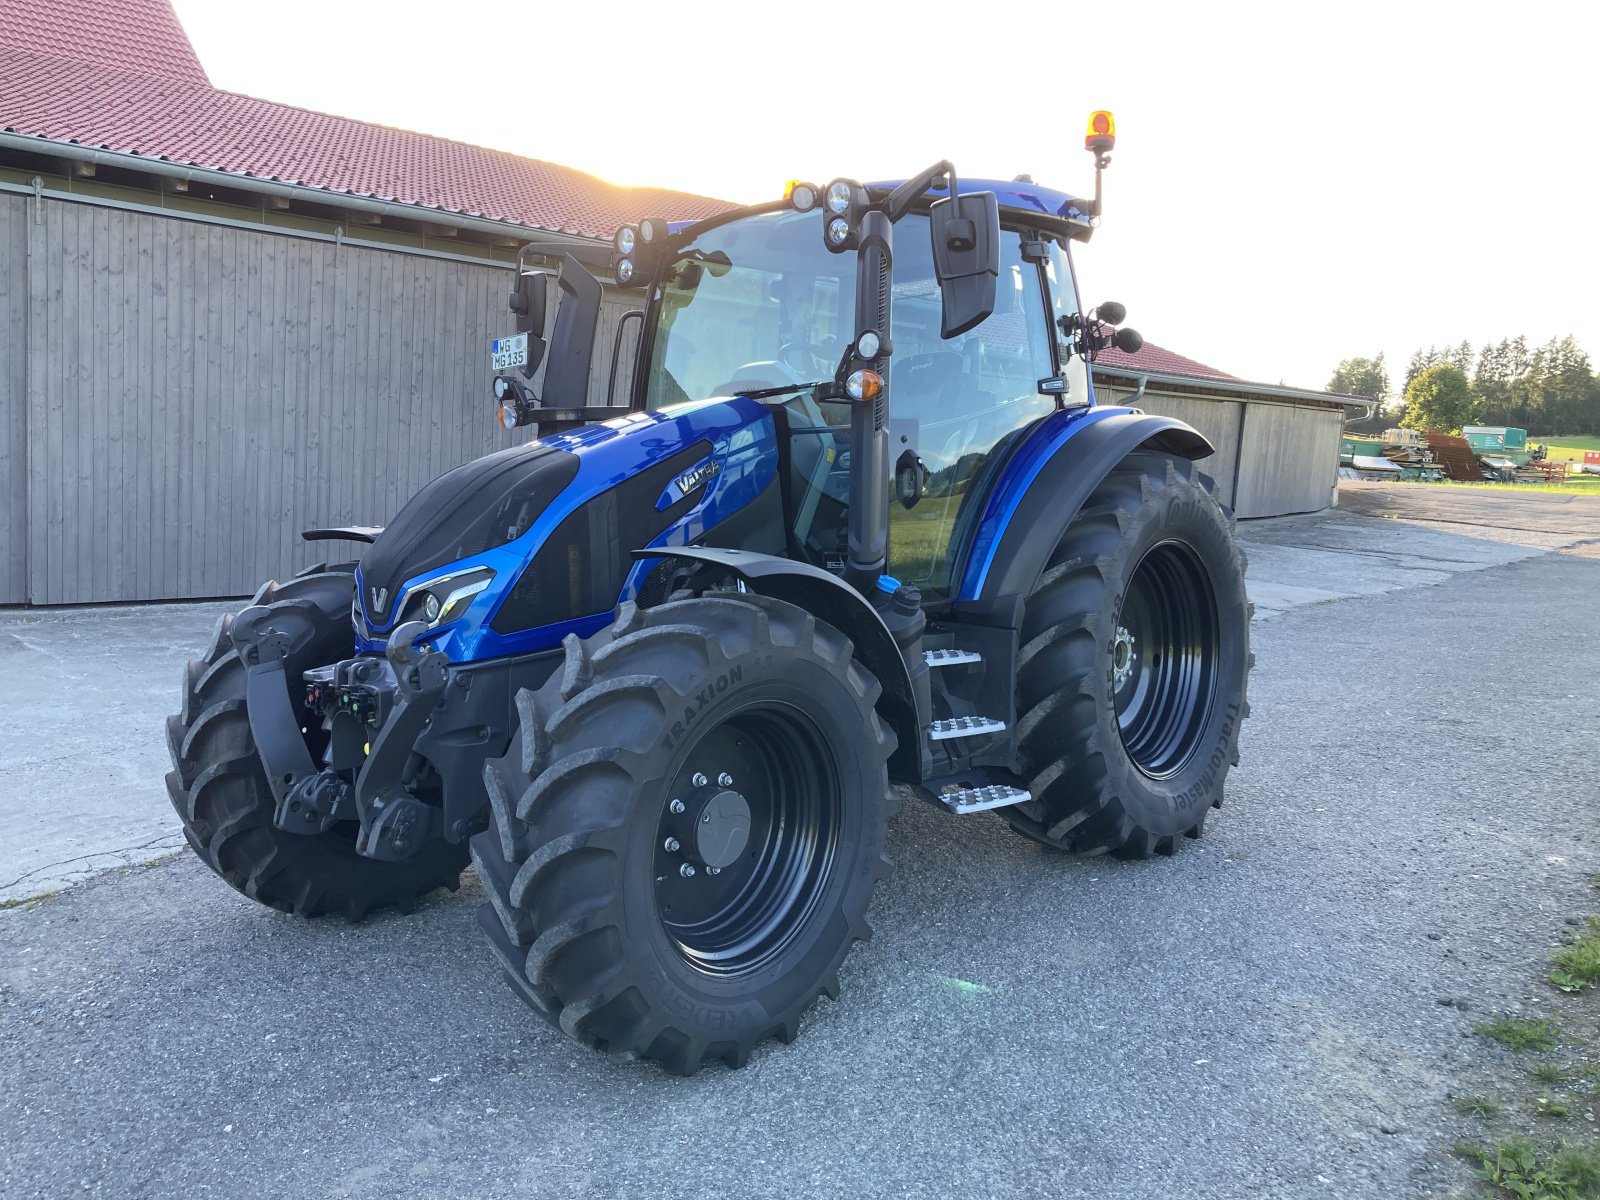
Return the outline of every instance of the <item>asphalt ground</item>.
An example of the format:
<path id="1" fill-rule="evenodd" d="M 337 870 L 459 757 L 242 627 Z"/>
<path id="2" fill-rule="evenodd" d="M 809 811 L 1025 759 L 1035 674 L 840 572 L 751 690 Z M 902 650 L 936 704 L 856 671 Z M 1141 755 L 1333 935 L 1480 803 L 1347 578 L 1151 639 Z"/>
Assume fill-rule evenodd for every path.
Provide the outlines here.
<path id="1" fill-rule="evenodd" d="M 543 1025 L 501 983 L 474 926 L 477 886 L 360 925 L 292 920 L 244 901 L 187 855 L 99 875 L 55 898 L 0 915 L 0 1196 L 1019 1195 L 1103 1197 L 1379 1197 L 1464 1195 L 1469 1176 L 1447 1150 L 1460 1127 L 1447 1102 L 1452 1089 L 1509 1053 L 1473 1035 L 1470 1024 L 1495 1011 L 1542 1012 L 1552 1003 L 1539 971 L 1566 918 L 1593 911 L 1600 858 L 1600 688 L 1573 666 L 1600 656 L 1600 560 L 1584 537 L 1573 548 L 1421 580 L 1431 584 L 1286 607 L 1254 628 L 1253 710 L 1225 808 L 1176 857 L 1138 863 L 1058 857 L 1012 835 L 991 815 L 956 818 L 911 802 L 890 827 L 894 873 L 872 906 L 876 936 L 846 963 L 842 998 L 812 1010 L 795 1045 L 763 1047 L 742 1072 L 714 1066 L 687 1080 L 591 1054 Z M 1505 661 L 1544 644 L 1561 656 L 1508 675 Z M 1367 532 L 1380 558 L 1384 526 L 1342 515 L 1334 527 Z M 86 781 L 106 768 L 92 749 L 81 756 Z"/>

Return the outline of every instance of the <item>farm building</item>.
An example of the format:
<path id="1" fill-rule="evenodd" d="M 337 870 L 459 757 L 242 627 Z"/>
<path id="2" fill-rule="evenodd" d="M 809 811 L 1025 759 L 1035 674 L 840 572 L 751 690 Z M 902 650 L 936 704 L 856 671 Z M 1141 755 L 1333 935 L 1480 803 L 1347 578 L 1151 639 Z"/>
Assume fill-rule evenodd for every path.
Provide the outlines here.
<path id="1" fill-rule="evenodd" d="M 1130 405 L 1184 420 L 1208 438 L 1217 451 L 1201 465 L 1217 482 L 1217 495 L 1243 519 L 1319 511 L 1335 503 L 1340 439 L 1348 405 L 1370 409 L 1371 402 L 1361 398 L 1246 381 L 1148 343 L 1136 354 L 1128 355 L 1114 349 L 1101 353 L 1093 368 L 1098 401 Z"/>
<path id="2" fill-rule="evenodd" d="M 307 560 L 296 531 L 314 525 L 381 522 L 430 477 L 511 441 L 491 417 L 485 339 L 508 330 L 506 300 L 517 246 L 538 235 L 598 251 L 618 225 L 644 216 L 699 219 L 728 207 L 720 200 L 658 189 L 616 187 L 566 167 L 268 102 L 214 88 L 165 0 L 0 0 L 0 515 L 0 604 L 61 604 L 242 595 Z M 1220 447 L 1210 468 L 1243 516 L 1315 509 L 1329 503 L 1337 457 L 1340 399 L 1249 384 L 1150 347 L 1131 358 L 1108 355 L 1095 372 L 1102 394 L 1187 418 Z M 590 404 L 604 404 L 615 320 L 639 301 L 621 293 L 605 297 Z"/>

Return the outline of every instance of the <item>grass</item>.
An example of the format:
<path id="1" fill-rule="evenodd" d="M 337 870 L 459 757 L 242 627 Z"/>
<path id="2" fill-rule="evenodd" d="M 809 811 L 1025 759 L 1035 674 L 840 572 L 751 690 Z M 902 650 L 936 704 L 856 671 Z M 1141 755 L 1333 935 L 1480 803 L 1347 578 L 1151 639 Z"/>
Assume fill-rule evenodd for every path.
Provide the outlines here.
<path id="1" fill-rule="evenodd" d="M 1555 461 L 1563 460 L 1582 462 L 1585 451 L 1600 451 L 1600 437 L 1563 437 L 1537 438 L 1530 436 L 1528 440 L 1529 447 L 1539 444 L 1548 445 L 1548 460 Z"/>
<path id="2" fill-rule="evenodd" d="M 1580 1146 L 1562 1145 L 1552 1149 L 1542 1148 L 1524 1137 L 1508 1137 L 1487 1148 L 1477 1144 L 1458 1142 L 1454 1148 L 1457 1154 L 1477 1164 L 1475 1175 L 1498 1188 L 1499 1194 L 1525 1200 L 1594 1200 L 1600 1196 L 1600 1154 Z"/>
<path id="3" fill-rule="evenodd" d="M 1562 991 L 1575 992 L 1590 988 L 1600 987 L 1600 918 L 1590 917 L 1582 933 L 1570 944 L 1558 950 L 1552 957 L 1553 966 L 1548 977 L 1550 982 Z"/>
<path id="4" fill-rule="evenodd" d="M 1460 1114 L 1480 1118 L 1486 1118 L 1498 1115 L 1502 1107 L 1490 1098 L 1474 1094 L 1457 1096 L 1454 1101 L 1454 1106 Z"/>
<path id="5" fill-rule="evenodd" d="M 1565 1069 L 1559 1064 L 1549 1060 L 1543 1060 L 1530 1069 L 1529 1074 L 1532 1079 L 1539 1083 L 1551 1086 L 1563 1084 L 1568 1080 L 1568 1075 Z"/>
<path id="6" fill-rule="evenodd" d="M 1474 1026 L 1477 1033 L 1517 1051 L 1549 1052 L 1555 1048 L 1558 1032 L 1555 1022 L 1549 1018 L 1532 1019 L 1528 1018 L 1499 1017 L 1494 1020 Z"/>
<path id="7" fill-rule="evenodd" d="M 1569 475 L 1563 483 L 1535 483 L 1463 482 L 1446 480 L 1424 485 L 1431 487 L 1476 488 L 1543 493 L 1547 494 L 1556 491 L 1567 494 L 1600 496 L 1600 476 L 1590 475 Z"/>
<path id="8" fill-rule="evenodd" d="M 58 889 L 24 897 L 0 899 L 0 911 L 4 911 L 34 905 L 52 899 L 60 894 Z"/>
<path id="9" fill-rule="evenodd" d="M 1539 1052 L 1540 1058 L 1528 1061 L 1520 1079 L 1507 1073 L 1507 1061 L 1500 1058 L 1494 1088 L 1501 1102 L 1463 1093 L 1453 1099 L 1456 1112 L 1480 1121 L 1480 1140 L 1457 1141 L 1454 1152 L 1469 1162 L 1480 1184 L 1472 1197 L 1512 1197 L 1518 1200 L 1600 1200 L 1600 1145 L 1593 1122 L 1600 1103 L 1600 919 L 1591 917 L 1570 943 L 1550 954 L 1549 981 L 1569 994 L 1560 998 L 1560 1026 L 1554 1018 L 1498 1017 L 1475 1027 L 1478 1034 L 1520 1052 Z M 1592 882 L 1600 890 L 1599 873 Z"/>

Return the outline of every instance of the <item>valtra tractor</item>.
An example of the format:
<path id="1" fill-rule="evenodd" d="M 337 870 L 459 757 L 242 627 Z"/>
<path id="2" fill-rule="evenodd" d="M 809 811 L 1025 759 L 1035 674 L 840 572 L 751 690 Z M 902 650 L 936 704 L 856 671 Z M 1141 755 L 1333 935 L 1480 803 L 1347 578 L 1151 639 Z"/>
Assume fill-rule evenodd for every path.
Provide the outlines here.
<path id="1" fill-rule="evenodd" d="M 453 469 L 426 485 L 384 529 L 328 528 L 305 536 L 364 543 L 359 558 L 265 585 L 185 671 L 181 712 L 169 719 L 170 791 L 193 849 L 224 880 L 259 903 L 308 916 L 400 907 L 457 882 L 471 857 L 488 899 L 479 921 L 511 984 L 532 1009 L 584 1044 L 688 1074 L 713 1058 L 738 1067 L 765 1038 L 787 1042 L 868 928 L 867 904 L 886 870 L 885 825 L 907 791 L 966 821 L 991 812 L 1042 846 L 1082 854 L 1171 855 L 1220 802 L 1246 709 L 1249 610 L 1231 520 L 1197 465 L 1213 448 L 1182 421 L 1095 402 L 1090 366 L 1098 349 L 1139 345 L 1119 305 L 1080 306 L 1070 249 L 1093 232 L 1114 132 L 1109 113 L 1090 119 L 1096 198 L 1080 200 L 1029 181 L 962 181 L 947 161 L 899 183 L 792 184 L 786 199 L 683 225 L 650 219 L 618 231 L 609 267 L 618 286 L 639 289 L 638 345 L 625 408 L 586 409 L 602 288 L 570 246 L 525 246 L 511 300 L 518 334 L 494 341 L 495 394 L 509 429 L 538 423 L 544 436 Z M 547 323 L 547 280 L 560 296 Z"/>

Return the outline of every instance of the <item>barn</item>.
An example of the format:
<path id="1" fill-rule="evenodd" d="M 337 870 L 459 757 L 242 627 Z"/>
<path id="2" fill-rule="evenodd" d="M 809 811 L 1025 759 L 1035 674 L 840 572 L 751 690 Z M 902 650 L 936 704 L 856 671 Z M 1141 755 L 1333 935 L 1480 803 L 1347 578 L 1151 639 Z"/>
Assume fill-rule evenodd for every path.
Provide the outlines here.
<path id="1" fill-rule="evenodd" d="M 516 248 L 536 235 L 591 248 L 607 245 L 616 226 L 646 216 L 698 219 L 728 207 L 723 201 L 658 189 L 616 187 L 575 170 L 469 145 L 315 113 L 213 88 L 166 0 L 0 0 L 0 474 L 0 604 L 56 604 L 240 595 L 306 558 L 295 531 L 324 523 L 370 523 L 446 468 L 509 444 L 488 389 L 487 338 L 510 331 L 506 303 Z M 638 302 L 617 295 L 602 304 L 603 323 Z M 604 403 L 608 361 L 601 357 L 593 403 Z"/>
<path id="2" fill-rule="evenodd" d="M 725 201 L 661 189 L 617 187 L 569 168 L 451 141 L 317 113 L 214 88 L 166 0 L 0 0 L 0 484 L 0 604 L 55 605 L 244 595 L 306 559 L 296 531 L 309 526 L 379 521 L 442 470 L 508 444 L 488 392 L 486 338 L 509 330 L 506 302 L 517 247 L 536 235 L 597 251 L 619 225 L 646 216 L 693 220 L 726 209 Z M 1186 418 L 1220 447 L 1211 469 L 1242 516 L 1324 508 L 1331 496 L 1343 399 L 1248 383 L 1150 346 L 1134 356 L 1106 355 L 1095 371 L 1101 395 Z M 606 333 L 638 295 L 607 294 L 590 404 L 603 405 L 614 342 Z"/>

